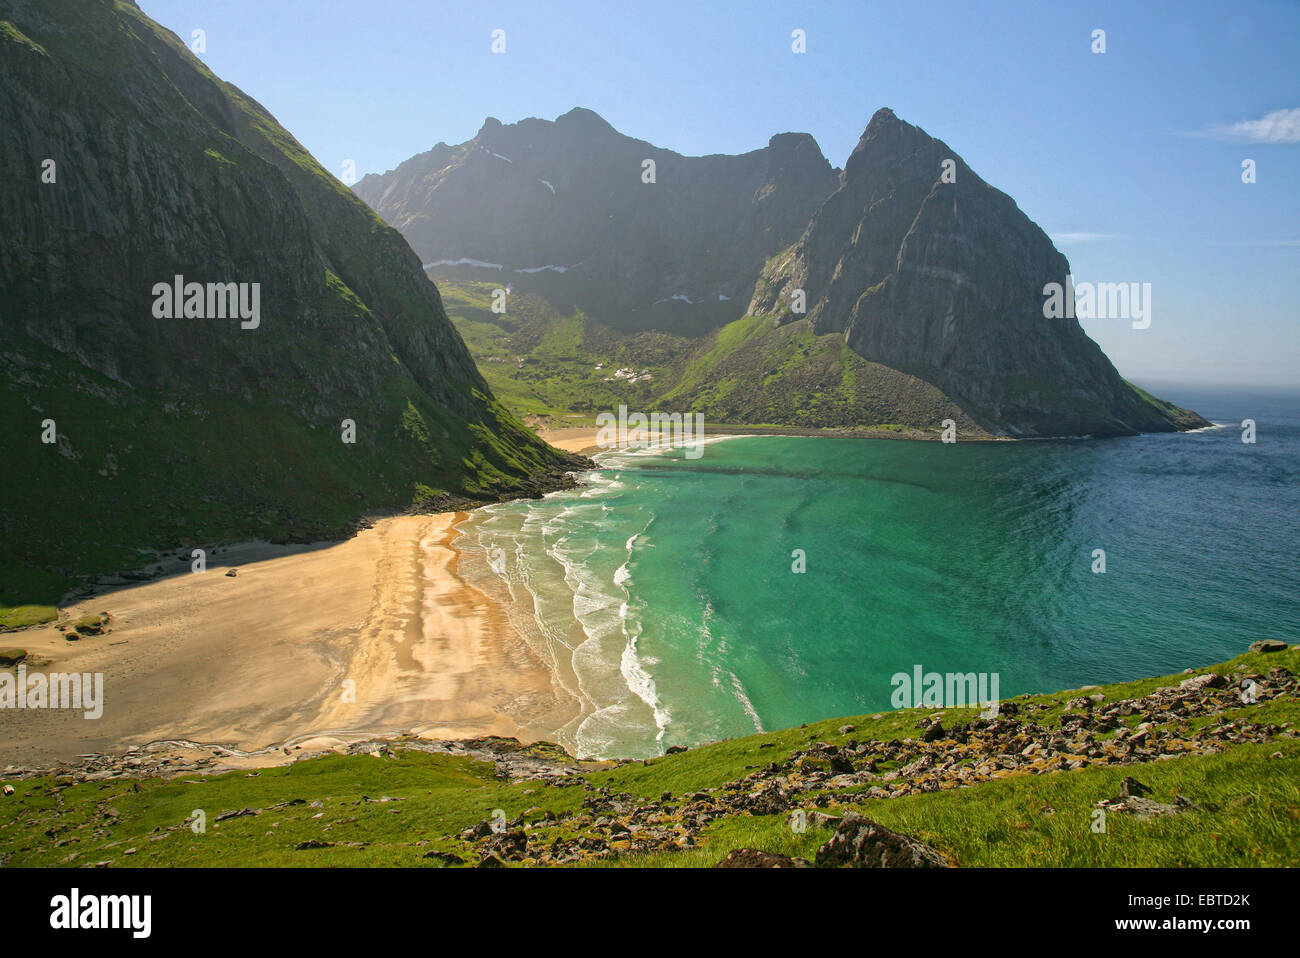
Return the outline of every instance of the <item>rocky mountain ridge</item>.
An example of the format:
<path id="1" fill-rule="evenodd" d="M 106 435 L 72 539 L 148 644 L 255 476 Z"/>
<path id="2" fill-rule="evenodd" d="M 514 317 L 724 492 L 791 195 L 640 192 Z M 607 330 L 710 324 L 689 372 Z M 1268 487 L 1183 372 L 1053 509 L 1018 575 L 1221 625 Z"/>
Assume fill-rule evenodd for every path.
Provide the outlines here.
<path id="1" fill-rule="evenodd" d="M 431 276 L 450 283 L 487 283 L 534 296 L 568 329 L 572 361 L 607 362 L 610 333 L 623 337 L 624 352 L 650 354 L 660 361 L 657 396 L 735 422 L 844 427 L 888 423 L 937 432 L 943 419 L 956 421 L 963 434 L 1023 436 L 1111 435 L 1201 427 L 1207 421 L 1130 387 L 1074 319 L 1045 317 L 1044 286 L 1068 281 L 1069 262 L 1009 197 L 982 181 L 950 147 L 884 109 L 875 114 L 842 172 L 832 169 L 808 134 L 780 133 L 763 149 L 735 157 L 683 157 L 624 136 L 590 110 L 576 109 L 552 122 L 530 118 L 508 126 L 490 118 L 474 139 L 454 147 L 444 144 L 357 184 L 355 191 L 413 243 Z M 498 336 L 479 362 L 499 361 L 503 346 L 519 358 L 519 373 L 492 369 L 498 384 L 529 390 L 528 343 L 547 336 L 535 327 L 516 343 Z M 918 386 L 936 391 L 937 398 L 889 403 L 880 397 L 918 394 Z M 650 332 L 685 340 L 634 344 L 630 338 Z M 654 159 L 655 182 L 642 182 L 642 163 Z M 451 310 L 460 327 L 480 314 Z M 505 330 L 511 321 L 482 315 Z"/>
<path id="2" fill-rule="evenodd" d="M 552 121 L 529 118 L 507 126 L 490 117 L 473 139 L 453 147 L 443 143 L 384 174 L 364 176 L 354 187 L 356 193 L 405 235 L 433 276 L 488 279 L 537 293 L 566 312 L 578 309 L 622 331 L 661 329 L 698 333 L 740 316 L 764 260 L 797 239 L 815 209 L 836 187 L 838 177 L 810 135 L 790 133 L 773 136 L 766 147 L 738 156 L 684 156 L 619 133 L 593 111 L 576 108 Z"/>

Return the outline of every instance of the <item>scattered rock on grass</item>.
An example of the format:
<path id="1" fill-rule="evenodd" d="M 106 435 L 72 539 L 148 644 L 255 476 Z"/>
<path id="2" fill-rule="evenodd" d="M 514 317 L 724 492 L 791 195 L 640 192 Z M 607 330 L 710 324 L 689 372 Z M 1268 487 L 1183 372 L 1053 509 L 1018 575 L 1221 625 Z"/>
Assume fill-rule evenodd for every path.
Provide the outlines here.
<path id="1" fill-rule="evenodd" d="M 896 832 L 860 815 L 850 814 L 839 825 L 834 836 L 819 848 L 815 863 L 820 867 L 860 867 L 947 868 L 952 867 L 944 856 L 928 845 Z"/>
<path id="2" fill-rule="evenodd" d="M 811 866 L 807 860 L 750 848 L 731 850 L 728 855 L 716 864 L 714 868 L 806 868 Z"/>

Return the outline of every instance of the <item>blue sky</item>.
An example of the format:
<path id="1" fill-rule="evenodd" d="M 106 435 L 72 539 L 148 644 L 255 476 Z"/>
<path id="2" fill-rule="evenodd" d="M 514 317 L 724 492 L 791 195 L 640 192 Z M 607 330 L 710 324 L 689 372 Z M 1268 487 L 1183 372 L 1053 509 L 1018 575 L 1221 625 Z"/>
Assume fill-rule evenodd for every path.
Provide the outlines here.
<path id="1" fill-rule="evenodd" d="M 742 152 L 763 146 L 774 132 L 803 131 L 813 134 L 832 163 L 841 167 L 875 109 L 884 105 L 948 143 L 985 180 L 1011 195 L 1069 257 L 1076 281 L 1152 283 L 1152 325 L 1135 331 L 1125 319 L 1082 322 L 1125 376 L 1142 382 L 1187 381 L 1300 386 L 1300 2 L 1062 3 L 1051 2 L 823 3 L 443 3 L 436 0 L 138 0 L 146 13 L 188 41 L 194 28 L 206 31 L 205 63 L 266 106 L 323 164 L 338 174 L 350 158 L 360 174 L 385 170 L 442 140 L 453 144 L 472 137 L 488 115 L 509 123 L 531 115 L 551 119 L 577 105 L 593 108 L 622 132 L 686 154 Z M 506 53 L 490 52 L 492 30 L 505 30 Z M 805 30 L 807 53 L 792 53 L 791 32 Z M 1241 163 L 1255 160 L 1257 182 L 1242 184 Z M 1091 52 L 1094 29 L 1106 30 L 1106 53 Z"/>

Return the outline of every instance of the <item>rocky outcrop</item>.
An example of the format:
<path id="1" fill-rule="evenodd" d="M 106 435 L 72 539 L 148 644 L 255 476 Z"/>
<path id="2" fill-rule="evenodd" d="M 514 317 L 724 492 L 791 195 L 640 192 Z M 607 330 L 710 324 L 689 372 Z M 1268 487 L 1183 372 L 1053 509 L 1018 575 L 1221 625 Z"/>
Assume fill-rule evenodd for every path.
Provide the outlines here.
<path id="1" fill-rule="evenodd" d="M 818 206 L 837 186 L 836 174 L 811 136 L 795 132 L 773 136 L 766 147 L 742 155 L 684 156 L 619 133 L 596 113 L 578 107 L 552 121 L 530 118 L 508 126 L 490 117 L 473 139 L 453 147 L 443 143 L 384 174 L 364 177 L 353 189 L 385 219 L 403 233 L 434 276 L 468 276 L 538 293 L 566 313 L 575 307 L 622 331 L 656 328 L 698 335 L 740 316 L 765 259 L 796 240 Z"/>
<path id="2" fill-rule="evenodd" d="M 852 814 L 845 817 L 836 830 L 835 835 L 818 850 L 815 863 L 820 867 L 925 868 L 950 868 L 950 864 L 944 856 L 926 844 L 891 830 L 861 815 Z"/>
<path id="3" fill-rule="evenodd" d="M 790 322 L 803 315 L 791 309 L 800 292 L 816 331 L 839 333 L 860 356 L 934 384 L 986 429 L 1018 436 L 1111 435 L 1209 425 L 1203 419 L 1139 394 L 1119 374 L 1074 318 L 1044 318 L 1045 285 L 1066 283 L 1071 268 L 1046 235 L 1004 194 L 981 180 L 949 146 L 882 108 L 874 116 L 846 164 L 839 189 L 822 205 L 797 244 L 769 265 L 750 305 L 750 312 Z"/>
<path id="4" fill-rule="evenodd" d="M 1250 643 L 1249 652 L 1277 652 L 1287 650 L 1287 643 L 1274 639 L 1264 639 Z"/>
<path id="5" fill-rule="evenodd" d="M 677 796 L 665 792 L 657 801 L 594 786 L 580 777 L 560 780 L 587 790 L 579 813 L 568 817 L 522 816 L 506 824 L 528 836 L 517 860 L 560 865 L 592 857 L 691 848 L 712 821 L 737 815 L 786 816 L 796 809 L 806 810 L 808 826 L 835 830 L 815 856 L 818 867 L 948 867 L 952 864 L 938 851 L 851 812 L 840 816 L 817 810 L 839 801 L 854 803 L 971 786 L 1017 774 L 1047 774 L 1090 767 L 1131 766 L 1187 755 L 1215 753 L 1233 745 L 1297 737 L 1296 728 L 1224 715 L 1242 707 L 1242 688 L 1254 688 L 1251 704 L 1293 699 L 1300 691 L 1300 683 L 1292 672 L 1276 666 L 1266 675 L 1245 670 L 1227 677 L 1210 673 L 1133 698 L 1108 702 L 1084 696 L 1063 701 L 1003 702 L 997 718 L 980 718 L 948 728 L 927 718 L 917 724 L 924 730 L 939 728 L 938 734 L 888 742 L 813 743 L 721 786 Z M 1097 802 L 1097 807 L 1143 816 L 1178 813 L 1192 807 L 1190 800 L 1175 796 L 1172 807 L 1148 798 L 1139 782 L 1126 778 L 1118 798 Z M 799 859 L 772 861 L 751 850 L 739 850 L 725 867 L 798 867 Z M 493 833 L 487 821 L 461 837 L 477 844 Z M 1129 725 L 1130 716 L 1142 716 L 1143 721 Z"/>
<path id="6" fill-rule="evenodd" d="M 2 777 L 16 780 L 48 775 L 71 784 L 122 778 L 142 778 L 221 774 L 246 766 L 251 761 L 266 767 L 334 754 L 334 749 L 310 750 L 291 744 L 250 752 L 217 744 L 175 739 L 154 741 L 119 754 L 87 753 L 72 760 L 37 766 L 5 766 L 0 772 Z M 493 765 L 497 777 L 503 780 L 561 781 L 583 772 L 605 768 L 610 763 L 576 760 L 557 744 L 544 742 L 522 743 L 512 738 L 486 737 L 466 740 L 366 739 L 351 743 L 342 749 L 343 754 L 395 758 L 394 748 L 406 751 L 467 758 Z"/>

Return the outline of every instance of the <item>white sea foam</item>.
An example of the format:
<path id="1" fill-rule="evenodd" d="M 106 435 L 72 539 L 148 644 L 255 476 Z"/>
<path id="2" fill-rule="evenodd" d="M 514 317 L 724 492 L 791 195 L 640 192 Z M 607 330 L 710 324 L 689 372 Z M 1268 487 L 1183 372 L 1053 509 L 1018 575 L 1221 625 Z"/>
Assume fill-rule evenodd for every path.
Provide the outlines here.
<path id="1" fill-rule="evenodd" d="M 643 664 L 637 655 L 635 637 L 630 637 L 622 657 L 620 668 L 629 688 L 653 710 L 657 730 L 656 741 L 661 742 L 671 720 L 670 711 L 659 702 L 655 681 L 645 669 Z"/>
<path id="2" fill-rule="evenodd" d="M 619 721 L 628 713 L 625 706 L 615 704 L 596 710 L 581 723 L 575 736 L 579 757 L 602 756 L 613 754 L 619 743 L 619 737 L 615 734 L 615 730 L 628 730 L 628 724 L 624 721 Z"/>
<path id="3" fill-rule="evenodd" d="M 742 682 L 734 672 L 729 672 L 733 693 L 754 725 L 754 732 L 761 733 L 765 731 L 761 719 L 748 696 Z"/>
<path id="4" fill-rule="evenodd" d="M 633 575 L 633 555 L 655 517 L 646 518 L 640 533 L 629 527 L 622 535 L 625 554 L 620 562 L 607 534 L 638 512 L 622 509 L 611 512 L 606 501 L 628 487 L 617 469 L 599 469 L 585 476 L 586 489 L 558 493 L 560 499 L 532 503 L 512 502 L 485 507 L 476 523 L 477 544 L 486 557 L 501 548 L 509 557 L 500 576 L 535 633 L 543 637 L 553 655 L 565 659 L 586 714 L 570 728 L 565 736 L 582 756 L 657 754 L 672 719 L 671 711 L 660 699 L 653 668 L 659 660 L 641 656 L 639 608 L 627 591 Z"/>

